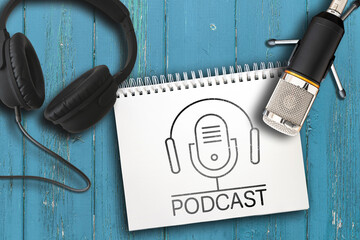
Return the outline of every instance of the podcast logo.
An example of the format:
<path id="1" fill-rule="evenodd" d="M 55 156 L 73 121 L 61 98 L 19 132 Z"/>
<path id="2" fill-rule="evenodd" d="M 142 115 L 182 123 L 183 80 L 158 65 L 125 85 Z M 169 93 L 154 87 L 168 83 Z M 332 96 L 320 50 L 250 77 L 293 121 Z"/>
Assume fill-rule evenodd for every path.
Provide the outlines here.
<path id="1" fill-rule="evenodd" d="M 184 108 L 176 117 L 171 127 L 170 136 L 165 142 L 166 148 L 171 170 L 174 175 L 180 174 L 181 170 L 181 166 L 180 162 L 190 161 L 193 168 L 201 175 L 207 178 L 214 179 L 216 183 L 215 190 L 176 194 L 172 195 L 171 207 L 173 216 L 175 217 L 180 215 L 209 213 L 215 211 L 232 211 L 259 206 L 264 206 L 265 202 L 264 195 L 266 191 L 266 184 L 258 184 L 250 186 L 235 186 L 232 188 L 220 188 L 219 179 L 225 177 L 233 171 L 239 160 L 238 136 L 245 136 L 250 143 L 248 151 L 250 152 L 250 159 L 245 160 L 253 165 L 258 165 L 260 162 L 260 134 L 259 129 L 255 128 L 248 114 L 239 106 L 232 102 L 222 99 L 205 99 L 193 103 Z M 189 133 L 193 141 L 181 144 L 189 146 L 187 151 L 178 151 L 178 143 L 174 138 L 174 128 L 181 117 L 186 114 L 192 118 L 197 118 L 192 121 L 191 131 L 182 131 L 182 135 Z M 237 128 L 241 124 L 245 126 L 242 133 L 235 132 L 228 122 L 228 119 L 237 124 Z M 223 113 L 208 113 L 205 109 L 225 109 Z M 227 114 L 236 110 L 238 114 Z M 233 119 L 239 115 L 242 119 Z M 246 121 L 245 125 L 242 121 Z"/>
<path id="2" fill-rule="evenodd" d="M 201 174 L 206 177 L 218 179 L 231 171 L 234 167 L 238 159 L 237 138 L 230 139 L 227 122 L 220 116 L 215 114 L 208 114 L 202 117 L 195 123 L 195 143 L 189 143 L 189 149 L 191 161 L 195 169 Z"/>

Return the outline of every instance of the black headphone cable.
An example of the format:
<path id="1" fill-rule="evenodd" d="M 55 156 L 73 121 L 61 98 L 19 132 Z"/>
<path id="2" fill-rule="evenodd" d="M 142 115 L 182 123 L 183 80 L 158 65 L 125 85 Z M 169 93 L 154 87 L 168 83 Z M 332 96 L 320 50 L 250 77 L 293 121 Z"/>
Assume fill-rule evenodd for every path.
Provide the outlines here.
<path id="1" fill-rule="evenodd" d="M 19 128 L 26 138 L 27 138 L 35 145 L 39 148 L 53 157 L 63 164 L 65 165 L 77 173 L 84 179 L 87 184 L 86 188 L 80 189 L 76 189 L 64 184 L 57 181 L 46 178 L 35 176 L 0 176 L 0 180 L 21 179 L 27 180 L 25 179 L 47 182 L 51 184 L 55 185 L 72 192 L 79 193 L 83 193 L 90 189 L 91 185 L 91 181 L 90 180 L 86 175 L 85 173 L 84 173 L 72 164 L 60 156 L 44 146 L 30 136 L 27 131 L 26 131 L 22 125 L 21 120 L 21 112 L 19 107 L 15 107 L 15 117 Z"/>

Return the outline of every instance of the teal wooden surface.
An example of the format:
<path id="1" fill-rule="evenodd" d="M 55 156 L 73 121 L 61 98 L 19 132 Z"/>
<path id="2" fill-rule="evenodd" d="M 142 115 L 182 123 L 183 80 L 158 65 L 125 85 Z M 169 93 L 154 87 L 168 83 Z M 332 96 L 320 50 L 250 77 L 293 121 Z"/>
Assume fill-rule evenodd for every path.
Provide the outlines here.
<path id="1" fill-rule="evenodd" d="M 327 78 L 302 132 L 302 138 L 310 201 L 310 211 L 246 218 L 128 233 L 125 207 L 113 111 L 100 123 L 85 133 L 77 135 L 67 134 L 46 122 L 42 116 L 46 104 L 65 86 L 86 70 L 96 65 L 107 64 L 113 73 L 119 70 L 123 61 L 120 54 L 124 42 L 114 25 L 105 16 L 79 1 L 30 1 L 26 0 L 11 16 L 8 25 L 9 33 L 22 32 L 29 37 L 39 56 L 46 81 L 46 102 L 42 109 L 24 115 L 26 128 L 45 145 L 77 165 L 89 175 L 94 185 L 88 193 L 75 195 L 53 186 L 36 182 L 0 181 L 0 239 L 194 239 L 360 239 L 360 94 L 360 46 L 360 11 L 349 18 L 345 25 L 347 32 L 337 54 L 336 65 L 348 93 L 346 102 L 338 99 L 331 75 Z M 221 0 L 123 0 L 130 9 L 139 43 L 138 60 L 131 77 L 140 77 L 179 72 L 264 61 L 286 60 L 293 49 L 288 47 L 268 49 L 263 43 L 269 38 L 300 38 L 312 17 L 329 6 L 330 0 Z M 25 140 L 15 126 L 13 112 L 0 105 L 0 174 L 35 174 L 54 178 L 67 183 L 78 183 L 68 169 L 64 168 Z M 6 0 L 0 0 L 1 7 L 5 4 Z"/>

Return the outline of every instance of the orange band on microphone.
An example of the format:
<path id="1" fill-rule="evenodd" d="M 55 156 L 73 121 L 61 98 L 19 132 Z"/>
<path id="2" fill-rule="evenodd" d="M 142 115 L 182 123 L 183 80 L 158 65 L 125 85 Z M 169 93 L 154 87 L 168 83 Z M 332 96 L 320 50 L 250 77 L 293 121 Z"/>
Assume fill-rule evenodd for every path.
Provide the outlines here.
<path id="1" fill-rule="evenodd" d="M 314 86 L 319 89 L 320 87 L 319 85 L 307 79 L 306 78 L 299 75 L 288 70 L 285 70 L 285 72 L 298 78 L 299 78 L 304 81 Z"/>

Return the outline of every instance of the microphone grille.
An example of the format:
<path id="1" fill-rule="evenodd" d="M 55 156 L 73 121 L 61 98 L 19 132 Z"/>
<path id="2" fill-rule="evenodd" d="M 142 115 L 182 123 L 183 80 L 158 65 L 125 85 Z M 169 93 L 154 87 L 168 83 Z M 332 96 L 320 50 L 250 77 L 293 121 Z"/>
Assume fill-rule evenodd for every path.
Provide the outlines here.
<path id="1" fill-rule="evenodd" d="M 290 122 L 295 125 L 301 126 L 304 119 L 305 118 L 315 96 L 303 88 L 300 87 L 283 80 L 281 78 L 270 100 L 266 109 L 271 112 Z"/>
<path id="2" fill-rule="evenodd" d="M 264 115 L 263 120 L 267 125 L 280 132 L 289 136 L 296 136 L 298 134 L 298 130 L 287 127 L 282 124 L 277 122 L 266 116 L 265 117 Z"/>

